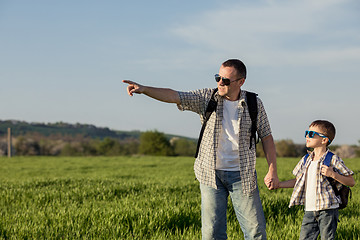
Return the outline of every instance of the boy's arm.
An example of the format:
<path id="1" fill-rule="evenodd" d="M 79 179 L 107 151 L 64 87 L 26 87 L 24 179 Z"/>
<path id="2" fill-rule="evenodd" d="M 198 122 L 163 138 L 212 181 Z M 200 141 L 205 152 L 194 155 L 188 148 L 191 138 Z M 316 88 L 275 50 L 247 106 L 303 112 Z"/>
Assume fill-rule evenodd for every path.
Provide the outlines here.
<path id="1" fill-rule="evenodd" d="M 344 185 L 351 187 L 352 187 L 355 185 L 355 181 L 352 175 L 345 176 L 338 173 L 334 171 L 333 172 L 333 167 L 329 167 L 325 165 L 322 165 L 321 168 L 321 174 L 325 176 L 330 177 L 343 184 Z"/>
<path id="2" fill-rule="evenodd" d="M 290 179 L 292 180 L 283 181 L 279 183 L 279 188 L 293 188 L 295 186 L 296 180 L 297 179 Z"/>
<path id="3" fill-rule="evenodd" d="M 297 176 L 296 177 L 296 178 L 290 180 L 279 182 L 278 188 L 294 188 L 295 185 L 298 177 L 301 175 L 301 171 L 303 163 L 303 159 L 305 158 L 302 158 L 298 163 L 293 171 L 293 175 Z M 265 182 L 265 184 L 269 187 L 268 185 L 270 184 L 269 182 Z"/>
<path id="4" fill-rule="evenodd" d="M 293 188 L 295 186 L 296 180 L 297 179 L 292 179 L 290 180 L 279 182 L 278 188 Z M 270 188 L 271 180 L 267 179 L 265 181 L 265 185 L 269 188 Z"/>

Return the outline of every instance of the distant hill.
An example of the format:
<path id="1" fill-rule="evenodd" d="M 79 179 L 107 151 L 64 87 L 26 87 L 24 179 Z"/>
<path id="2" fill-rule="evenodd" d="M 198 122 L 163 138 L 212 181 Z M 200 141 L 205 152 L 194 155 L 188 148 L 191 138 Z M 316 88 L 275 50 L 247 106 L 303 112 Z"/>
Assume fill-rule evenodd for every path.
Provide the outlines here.
<path id="1" fill-rule="evenodd" d="M 52 123 L 29 123 L 24 121 L 10 120 L 0 121 L 0 135 L 7 135 L 7 129 L 10 128 L 13 136 L 19 136 L 33 133 L 37 133 L 46 136 L 56 135 L 71 136 L 77 136 L 79 135 L 95 139 L 102 139 L 106 137 L 116 138 L 117 139 L 122 140 L 130 138 L 139 138 L 142 132 L 138 131 L 127 131 L 129 132 L 110 130 L 109 128 L 105 128 L 97 127 L 93 125 L 76 123 L 77 124 L 71 124 L 62 122 Z"/>
<path id="2" fill-rule="evenodd" d="M 50 123 L 29 123 L 24 121 L 12 120 L 0 120 L 0 136 L 7 136 L 7 129 L 11 128 L 12 135 L 15 137 L 33 133 L 37 133 L 46 136 L 58 135 L 67 136 L 76 136 L 80 135 L 84 137 L 88 137 L 94 139 L 103 139 L 107 137 L 123 140 L 132 138 L 133 139 L 138 139 L 142 133 L 139 131 L 122 131 L 112 130 L 107 127 L 103 128 L 88 124 L 79 124 L 81 123 L 71 124 L 62 122 Z M 191 139 L 191 138 L 184 137 L 166 134 L 169 139 L 173 137 L 178 137 L 182 138 Z"/>

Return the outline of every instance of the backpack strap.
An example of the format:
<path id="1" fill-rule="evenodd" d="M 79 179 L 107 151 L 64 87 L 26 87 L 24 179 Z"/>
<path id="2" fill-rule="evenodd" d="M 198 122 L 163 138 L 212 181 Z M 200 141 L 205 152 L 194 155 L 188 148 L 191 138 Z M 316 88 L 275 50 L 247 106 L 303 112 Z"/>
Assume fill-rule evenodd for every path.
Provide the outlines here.
<path id="1" fill-rule="evenodd" d="M 218 90 L 218 88 L 215 88 L 208 103 L 207 108 L 205 114 L 205 118 L 200 132 L 197 144 L 197 150 L 196 148 L 195 158 L 197 158 L 199 151 L 200 146 L 203 135 L 207 122 L 209 119 L 212 113 L 212 112 L 216 111 L 217 106 L 217 102 L 214 97 L 215 94 Z"/>
<path id="2" fill-rule="evenodd" d="M 248 92 L 247 90 L 246 95 L 246 100 L 248 107 L 249 112 L 252 124 L 251 125 L 251 130 L 250 145 L 249 149 L 251 149 L 252 145 L 252 141 L 254 138 L 255 143 L 255 147 L 256 149 L 256 145 L 259 141 L 259 137 L 258 136 L 256 140 L 257 124 L 257 117 L 258 113 L 257 100 L 257 94 L 252 92 Z"/>
<path id="3" fill-rule="evenodd" d="M 324 161 L 324 165 L 325 165 L 329 167 L 330 167 L 331 161 L 332 158 L 334 154 L 331 152 L 329 150 L 326 156 Z"/>
<path id="4" fill-rule="evenodd" d="M 341 199 L 341 203 L 339 205 L 339 209 L 342 209 L 346 207 L 348 203 L 348 199 L 352 197 L 352 193 L 350 187 L 349 187 L 345 185 L 341 184 L 340 190 L 336 187 L 336 183 L 339 182 L 330 177 L 326 177 L 326 178 L 329 182 L 332 188 L 335 193 L 335 195 Z M 335 155 L 331 152 L 329 150 L 327 154 L 325 157 L 323 164 L 329 167 L 330 167 L 332 158 Z"/>
<path id="5" fill-rule="evenodd" d="M 325 156 L 324 165 L 328 166 L 329 167 L 331 163 L 331 160 L 334 154 L 332 152 L 328 151 L 327 155 Z M 304 157 L 304 161 L 303 163 L 305 166 L 307 158 L 309 157 L 309 153 L 307 153 Z"/>
<path id="6" fill-rule="evenodd" d="M 304 157 L 303 165 L 307 164 L 306 163 L 307 158 L 309 157 L 309 153 L 307 153 Z"/>
<path id="7" fill-rule="evenodd" d="M 323 164 L 329 167 L 330 167 L 332 158 L 334 154 L 331 152 L 329 150 L 325 157 Z M 326 177 L 332 187 L 334 191 L 336 196 L 340 195 L 339 194 L 339 192 L 336 186 L 336 180 L 330 177 Z"/>

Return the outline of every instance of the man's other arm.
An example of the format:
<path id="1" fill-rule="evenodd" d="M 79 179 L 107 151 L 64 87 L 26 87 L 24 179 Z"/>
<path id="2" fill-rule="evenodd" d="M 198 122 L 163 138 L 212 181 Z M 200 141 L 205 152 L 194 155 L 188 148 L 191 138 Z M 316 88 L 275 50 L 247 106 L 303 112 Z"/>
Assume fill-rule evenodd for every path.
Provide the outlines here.
<path id="1" fill-rule="evenodd" d="M 276 189 L 279 187 L 279 180 L 277 174 L 276 154 L 276 150 L 274 141 L 272 135 L 271 135 L 264 137 L 262 140 L 263 149 L 269 166 L 269 169 L 267 174 L 264 179 L 265 184 L 266 184 L 269 189 L 269 190 Z"/>

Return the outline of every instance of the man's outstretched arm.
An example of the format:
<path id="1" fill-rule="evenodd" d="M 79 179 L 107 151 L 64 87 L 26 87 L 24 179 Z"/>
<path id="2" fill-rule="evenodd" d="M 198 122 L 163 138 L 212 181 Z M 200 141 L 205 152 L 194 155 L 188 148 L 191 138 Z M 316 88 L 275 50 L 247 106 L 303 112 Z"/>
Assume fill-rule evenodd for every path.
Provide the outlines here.
<path id="1" fill-rule="evenodd" d="M 180 104 L 180 98 L 178 92 L 174 90 L 166 88 L 155 88 L 157 87 L 144 86 L 132 81 L 128 80 L 123 80 L 124 83 L 128 84 L 127 89 L 128 94 L 132 97 L 134 93 L 139 94 L 144 94 L 150 97 L 163 102 Z"/>

